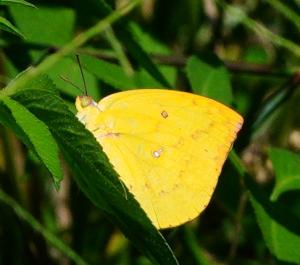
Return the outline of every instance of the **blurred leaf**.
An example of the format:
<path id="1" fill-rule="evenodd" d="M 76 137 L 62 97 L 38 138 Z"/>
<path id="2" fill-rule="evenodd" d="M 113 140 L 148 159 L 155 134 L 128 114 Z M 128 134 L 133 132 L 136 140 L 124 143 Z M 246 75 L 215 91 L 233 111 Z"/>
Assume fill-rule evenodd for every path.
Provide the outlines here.
<path id="1" fill-rule="evenodd" d="M 273 201 L 277 200 L 279 196 L 283 193 L 287 191 L 294 190 L 300 190 L 300 156 L 287 150 L 278 148 L 271 148 L 269 154 L 274 168 L 276 184 L 274 188 L 271 196 L 271 200 Z"/>
<path id="2" fill-rule="evenodd" d="M 40 160 L 44 163 L 47 168 L 52 175 L 56 186 L 58 189 L 60 181 L 63 179 L 63 175 L 58 154 L 58 148 L 52 136 L 47 127 L 44 123 L 39 120 L 30 112 L 23 106 L 17 102 L 7 97 L 3 97 L 1 100 L 5 105 L 11 112 L 11 114 L 17 123 L 27 136 Z"/>
<path id="3" fill-rule="evenodd" d="M 128 29 L 126 28 L 117 27 L 121 24 L 118 24 L 116 28 L 116 32 L 120 39 L 133 57 L 135 59 L 139 62 L 139 64 L 145 68 L 153 78 L 157 80 L 161 85 L 167 88 L 170 88 L 171 86 L 156 65 L 155 65 L 147 54 L 139 44 L 133 37 Z"/>
<path id="4" fill-rule="evenodd" d="M 297 28 L 300 29 L 300 15 L 287 5 L 285 5 L 283 1 L 275 0 L 266 0 L 273 8 L 277 10 L 281 13 L 289 20 L 293 23 L 294 23 Z M 298 11 L 299 13 L 299 10 Z"/>
<path id="5" fill-rule="evenodd" d="M 267 53 L 267 52 L 264 47 L 254 46 L 250 46 L 245 49 L 242 60 L 245 62 L 257 64 L 268 64 L 269 62 L 269 56 Z"/>
<path id="6" fill-rule="evenodd" d="M 253 132 L 258 130 L 262 125 L 269 120 L 275 112 L 277 110 L 293 96 L 297 91 L 298 85 L 297 80 L 298 74 L 296 74 L 285 83 L 271 94 L 270 94 L 266 97 L 261 105 L 259 110 L 256 109 L 257 114 L 254 121 L 251 125 L 251 129 Z"/>
<path id="7" fill-rule="evenodd" d="M 0 5 L 7 5 L 14 4 L 18 4 L 30 7 L 37 8 L 34 5 L 29 2 L 22 0 L 0 0 Z"/>
<path id="8" fill-rule="evenodd" d="M 123 90 L 130 89 L 134 88 L 135 86 L 134 80 L 125 74 L 123 70 L 119 65 L 111 63 L 88 56 L 82 55 L 80 57 L 83 67 L 91 73 L 92 73 L 104 82 L 112 86 L 117 89 Z"/>
<path id="9" fill-rule="evenodd" d="M 166 0 L 164 1 L 159 1 L 155 3 L 155 8 L 153 16 L 153 23 L 155 27 L 154 29 L 156 34 L 167 43 L 176 43 L 182 48 L 188 50 L 193 43 L 193 38 L 195 38 L 197 34 L 197 30 L 203 25 L 199 24 L 202 13 L 202 9 L 205 5 L 203 1 L 185 0 L 174 1 L 170 0 Z"/>
<path id="10" fill-rule="evenodd" d="M 212 57 L 205 60 L 195 56 L 193 56 L 188 59 L 186 69 L 187 75 L 194 93 L 214 99 L 223 103 L 230 106 L 233 100 L 232 94 L 229 74 L 227 70 L 220 60 Z"/>
<path id="11" fill-rule="evenodd" d="M 116 35 L 126 48 L 128 51 L 137 62 L 147 70 L 152 77 L 158 81 L 161 85 L 166 87 L 170 87 L 170 85 L 158 68 L 152 61 L 148 55 L 141 46 L 135 39 L 128 26 L 127 22 L 124 18 L 123 21 L 116 24 L 114 28 Z M 105 3 L 106 2 L 102 0 L 97 2 L 97 6 L 101 15 L 105 16 L 112 12 L 111 7 Z"/>
<path id="12" fill-rule="evenodd" d="M 298 264 L 300 261 L 300 225 L 299 227 L 300 219 L 295 215 L 284 205 L 277 202 L 275 203 L 270 201 L 264 191 L 257 186 L 249 176 L 246 176 L 246 185 L 250 192 L 250 198 L 260 228 L 267 246 L 272 254 L 274 255 L 280 260 L 288 262 L 293 262 Z"/>
<path id="13" fill-rule="evenodd" d="M 18 36 L 22 38 L 24 38 L 24 36 L 15 26 L 11 24 L 11 22 L 6 19 L 5 18 L 0 16 L 0 29 L 4 30 L 5 31 L 9 32 Z"/>
<path id="14" fill-rule="evenodd" d="M 202 265 L 209 265 L 211 264 L 211 260 L 210 260 L 205 256 L 204 251 L 197 240 L 196 234 L 194 230 L 188 225 L 187 225 L 183 227 L 183 239 L 185 243 L 189 248 L 188 248 L 191 253 L 190 254 L 193 258 L 195 260 L 195 264 Z"/>
<path id="15" fill-rule="evenodd" d="M 111 63 L 88 56 L 84 55 L 80 57 L 84 68 L 95 75 L 101 80 L 119 90 L 125 90 L 144 87 L 157 87 L 155 88 L 161 87 L 160 83 L 157 81 L 144 70 L 137 71 L 131 76 L 126 75 L 122 68 L 119 65 Z"/>
<path id="16" fill-rule="evenodd" d="M 218 202 L 224 208 L 233 216 L 236 214 L 240 200 L 243 191 L 241 188 L 240 181 L 238 177 L 236 175 L 235 171 L 229 163 L 225 163 L 225 164 L 222 170 L 222 174 L 220 175 L 216 189 L 214 194 L 215 198 Z M 230 194 L 230 196 L 227 195 Z"/>
<path id="17" fill-rule="evenodd" d="M 217 3 L 222 6 L 222 8 L 226 9 L 227 15 L 229 17 L 232 19 L 233 17 L 238 20 L 238 23 L 242 23 L 243 24 L 248 28 L 256 33 L 258 36 L 279 47 L 282 47 L 288 50 L 295 55 L 299 57 L 300 55 L 300 46 L 296 43 L 288 39 L 281 36 L 282 35 L 276 34 L 274 33 L 262 24 L 249 17 L 242 9 L 237 7 L 233 5 L 227 4 L 226 1 L 222 0 L 216 0 Z"/>
<path id="18" fill-rule="evenodd" d="M 20 89 L 22 89 L 31 81 L 46 73 L 48 71 L 57 63 L 66 56 L 70 54 L 93 37 L 102 32 L 113 23 L 120 19 L 138 5 L 142 0 L 133 0 L 121 8 L 116 10 L 106 17 L 84 32 L 83 32 L 73 39 L 67 44 L 55 53 L 50 55 L 46 58 L 36 67 L 31 67 L 27 69 L 26 73 L 19 77 L 17 82 L 10 82 L 6 87 L 2 89 L 2 95 L 9 95 L 13 94 Z"/>
<path id="19" fill-rule="evenodd" d="M 136 23 L 129 23 L 130 30 L 133 35 L 138 41 L 139 45 L 148 53 L 153 54 L 160 54 L 167 55 L 171 54 L 171 49 L 166 45 L 162 43 L 144 30 Z M 173 88 L 175 83 L 177 73 L 175 68 L 172 66 L 164 66 L 158 65 L 159 69 L 162 73 L 168 82 Z M 162 87 L 162 84 L 161 84 L 153 78 L 151 82 L 148 74 L 147 76 L 144 70 L 142 73 L 137 75 L 138 77 L 139 75 L 143 78 L 136 77 L 140 80 L 137 84 L 141 84 L 140 86 L 144 87 L 148 87 L 157 88 Z"/>
<path id="20" fill-rule="evenodd" d="M 27 243 L 23 236 L 24 234 L 21 228 L 19 220 L 16 219 L 12 211 L 1 201 L 0 204 L 0 210 L 1 214 L 0 223 L 0 227 L 4 228 L 6 229 L 1 229 L 0 240 L 0 256 L 1 264 L 20 265 L 24 260 L 24 244 Z"/>
<path id="21" fill-rule="evenodd" d="M 140 71 L 136 71 L 134 75 L 132 77 L 135 83 L 135 86 L 138 88 L 164 88 L 161 84 L 160 82 L 159 82 L 150 75 L 145 69 L 141 69 Z M 173 78 L 172 74 L 175 72 L 171 71 L 168 71 L 168 68 L 160 68 L 161 69 L 165 76 L 168 76 L 168 82 L 173 83 Z"/>
<path id="22" fill-rule="evenodd" d="M 146 32 L 136 23 L 131 22 L 129 25 L 130 30 L 139 43 L 143 48 L 146 52 L 151 53 L 164 54 L 166 55 L 171 54 L 171 50 L 169 47 L 162 43 Z"/>
<path id="23" fill-rule="evenodd" d="M 34 9 L 27 6 L 15 5 L 9 7 L 10 12 L 18 28 L 22 31 L 25 36 L 27 41 L 43 45 L 52 45 L 56 47 L 64 44 L 71 40 L 74 25 L 75 21 L 75 14 L 73 9 L 66 8 L 60 7 L 51 7 L 41 6 L 40 5 L 38 9 Z"/>
<path id="24" fill-rule="evenodd" d="M 64 103 L 54 92 L 55 88 L 50 86 L 48 87 L 39 88 L 38 84 L 49 83 L 47 80 L 43 81 L 35 82 L 35 85 L 22 90 L 13 95 L 13 99 L 17 101 L 23 105 L 39 119 L 46 124 L 57 142 L 63 155 L 73 171 L 75 179 L 80 187 L 89 199 L 117 223 L 134 245 L 144 253 L 156 264 L 172 265 L 177 263 L 175 258 L 167 243 L 160 233 L 154 228 L 152 224 L 128 190 L 126 190 L 127 198 L 125 198 L 124 189 L 112 168 L 105 154 L 101 151 L 101 147 L 91 133 L 84 128 L 84 127 L 68 109 Z"/>
<path id="25" fill-rule="evenodd" d="M 50 231 L 43 226 L 26 210 L 16 201 L 11 197 L 7 194 L 0 188 L 0 200 L 11 207 L 18 217 L 19 217 L 29 224 L 34 230 L 42 234 L 45 239 L 57 249 L 72 260 L 73 260 L 75 264 L 82 265 L 89 265 L 67 245 L 61 240 L 58 238 Z"/>

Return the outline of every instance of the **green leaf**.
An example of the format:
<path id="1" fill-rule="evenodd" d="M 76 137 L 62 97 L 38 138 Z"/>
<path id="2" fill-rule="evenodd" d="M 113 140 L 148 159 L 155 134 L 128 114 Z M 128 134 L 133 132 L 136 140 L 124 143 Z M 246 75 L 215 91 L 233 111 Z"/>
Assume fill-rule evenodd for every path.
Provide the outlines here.
<path id="1" fill-rule="evenodd" d="M 132 22 L 128 25 L 128 26 L 133 35 L 137 40 L 138 38 L 139 44 L 148 53 L 154 53 L 159 54 L 170 55 L 171 51 L 169 47 L 156 39 L 151 35 L 144 31 L 139 25 L 139 24 Z"/>
<path id="2" fill-rule="evenodd" d="M 119 65 L 111 63 L 88 56 L 82 55 L 80 57 L 83 67 L 91 73 L 92 73 L 104 82 L 112 86 L 117 89 L 123 90 L 130 89 L 136 87 L 133 78 L 130 77 L 125 74 L 123 70 Z"/>
<path id="3" fill-rule="evenodd" d="M 293 262 L 299 264 L 300 260 L 300 225 L 299 227 L 300 219 L 294 214 L 285 205 L 278 202 L 271 202 L 265 192 L 257 186 L 249 176 L 246 176 L 245 180 L 247 188 L 249 189 L 251 202 L 260 228 L 267 246 L 272 254 L 274 255 L 280 260 L 288 262 Z"/>
<path id="4" fill-rule="evenodd" d="M 122 230 L 135 246 L 151 259 L 154 264 L 158 264 L 171 265 L 178 264 L 174 256 L 167 243 L 160 233 L 155 229 L 143 211 L 128 190 L 126 190 L 126 196 L 122 185 L 116 174 L 113 170 L 106 156 L 102 151 L 101 147 L 91 133 L 84 128 L 84 127 L 69 110 L 62 100 L 53 92 L 54 88 L 50 87 L 43 89 L 36 85 L 31 89 L 21 90 L 15 94 L 12 98 L 23 105 L 39 119 L 43 121 L 48 127 L 59 146 L 61 151 L 74 174 L 75 179 L 79 186 L 90 200 L 107 214 Z"/>
<path id="5" fill-rule="evenodd" d="M 1 29 L 16 35 L 22 38 L 24 38 L 24 36 L 15 26 L 11 24 L 11 22 L 6 19 L 2 17 L 0 17 L 0 29 Z"/>
<path id="6" fill-rule="evenodd" d="M 229 74 L 226 68 L 220 60 L 214 57 L 206 58 L 193 56 L 188 59 L 186 69 L 187 75 L 191 85 L 192 90 L 194 93 L 209 97 L 221 102 L 227 105 L 231 105 L 233 100 Z"/>
<path id="7" fill-rule="evenodd" d="M 75 21 L 75 14 L 73 9 L 66 8 L 62 7 L 49 7 L 41 6 L 40 5 L 38 9 L 34 9 L 27 6 L 15 5 L 9 7 L 10 12 L 18 28 L 22 31 L 25 36 L 27 41 L 43 45 L 52 45 L 56 47 L 64 44 L 71 40 L 72 35 Z"/>
<path id="8" fill-rule="evenodd" d="M 267 52 L 264 47 L 258 46 L 251 46 L 246 48 L 245 47 L 245 51 L 243 51 L 243 55 L 242 59 L 244 63 L 245 62 L 256 64 L 268 64 L 269 62 L 269 58 Z"/>
<path id="9" fill-rule="evenodd" d="M 140 44 L 138 40 L 135 39 L 127 23 L 127 20 L 123 18 L 122 20 L 114 25 L 114 28 L 116 35 L 126 48 L 129 54 L 137 61 L 139 65 L 146 69 L 149 74 L 156 80 L 161 84 L 159 85 L 167 88 L 170 88 L 171 86 L 155 63 L 151 59 Z M 96 13 L 97 17 L 104 17 L 108 15 L 113 11 L 111 7 L 102 0 L 98 0 L 100 1 L 95 1 L 95 5 L 90 8 Z"/>
<path id="10" fill-rule="evenodd" d="M 14 4 L 18 4 L 34 8 L 36 8 L 35 5 L 32 4 L 26 1 L 22 0 L 0 0 L 0 5 L 7 5 Z"/>
<path id="11" fill-rule="evenodd" d="M 161 84 L 160 82 L 159 82 L 150 75 L 145 69 L 141 69 L 141 70 L 135 72 L 135 73 L 132 77 L 135 83 L 135 87 L 142 88 L 164 88 Z M 167 71 L 170 69 L 164 68 L 160 68 L 165 75 L 169 75 L 168 82 L 173 83 L 172 77 L 173 69 L 171 71 Z"/>
<path id="12" fill-rule="evenodd" d="M 122 68 L 118 65 L 101 60 L 88 56 L 84 55 L 80 57 L 83 67 L 87 70 L 92 73 L 104 82 L 119 90 L 125 90 L 144 87 L 154 87 L 156 88 L 161 87 L 161 84 L 145 71 L 143 70 L 137 71 L 131 76 L 126 75 Z"/>
<path id="13" fill-rule="evenodd" d="M 129 30 L 127 30 L 127 28 L 118 27 L 119 23 L 116 28 L 116 31 L 117 35 L 124 44 L 127 49 L 134 59 L 136 59 L 138 63 L 146 69 L 150 75 L 160 83 L 162 87 L 170 88 L 171 86 L 159 69 L 152 61 L 148 55 L 133 37 Z"/>
<path id="14" fill-rule="evenodd" d="M 140 46 L 148 53 L 153 54 L 157 54 L 170 55 L 171 51 L 169 47 L 164 44 L 160 42 L 151 35 L 143 30 L 138 24 L 131 22 L 129 25 L 130 30 L 135 38 L 137 39 Z M 150 75 L 146 75 L 145 71 L 142 71 L 138 73 L 137 72 L 136 83 L 138 79 L 140 80 L 139 85 L 141 87 L 147 87 L 158 88 L 163 85 L 157 81 Z M 159 69 L 167 80 L 171 87 L 174 87 L 176 80 L 177 73 L 176 68 L 168 66 L 164 66 L 158 65 Z"/>
<path id="15" fill-rule="evenodd" d="M 262 105 L 257 113 L 255 120 L 251 125 L 251 129 L 254 133 L 254 131 L 258 131 L 265 123 L 266 122 L 271 119 L 272 115 L 290 99 L 294 96 L 297 91 L 297 86 L 291 85 L 285 85 L 282 87 L 280 87 L 276 90 L 264 100 Z"/>
<path id="16" fill-rule="evenodd" d="M 276 183 L 271 196 L 271 200 L 275 201 L 283 193 L 287 191 L 294 190 L 300 190 L 300 156 L 287 150 L 278 148 L 271 148 L 269 154 L 274 168 L 275 176 Z"/>
<path id="17" fill-rule="evenodd" d="M 13 100 L 8 97 L 3 97 L 1 100 L 4 104 L 10 111 L 15 121 L 23 131 L 26 135 L 31 143 L 36 153 L 40 159 L 45 165 L 54 178 L 54 182 L 57 188 L 59 187 L 59 184 L 63 177 L 62 169 L 61 168 L 58 153 L 58 148 L 55 141 L 52 136 L 47 127 L 44 123 L 39 120 L 30 112 L 23 106 L 19 103 Z"/>
<path id="18" fill-rule="evenodd" d="M 9 109 L 5 106 L 1 100 L 0 101 L 0 123 L 4 126 L 11 129 L 20 140 L 27 146 L 32 150 L 34 150 L 34 148 L 27 136 L 22 129 L 15 121 Z"/>

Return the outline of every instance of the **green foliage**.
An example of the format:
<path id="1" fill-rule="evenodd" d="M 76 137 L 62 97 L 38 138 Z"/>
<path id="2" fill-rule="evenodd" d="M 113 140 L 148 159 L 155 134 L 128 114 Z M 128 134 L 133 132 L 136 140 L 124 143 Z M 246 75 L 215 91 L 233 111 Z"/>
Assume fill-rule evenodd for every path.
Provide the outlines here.
<path id="1" fill-rule="evenodd" d="M 70 261 L 76 264 L 164 264 L 231 264 L 235 265 L 282 264 L 300 264 L 300 198 L 299 193 L 300 183 L 299 128 L 299 73 L 293 70 L 298 66 L 299 47 L 298 43 L 299 7 L 296 3 L 275 1 L 246 3 L 242 6 L 231 5 L 221 0 L 208 3 L 194 0 L 173 2 L 132 0 L 126 6 L 118 1 L 75 1 L 71 3 L 44 1 L 34 4 L 21 0 L 1 0 L 0 4 L 1 54 L 0 81 L 3 88 L 0 95 L 0 264 L 62 264 Z M 223 170 L 214 196 L 206 211 L 192 222 L 171 231 L 158 232 L 133 197 L 118 177 L 96 140 L 75 117 L 74 101 L 76 96 L 84 93 L 82 78 L 74 54 L 80 55 L 88 93 L 96 100 L 114 92 L 131 89 L 160 88 L 183 90 L 212 98 L 236 109 L 245 119 L 245 124 Z M 79 90 L 62 80 L 61 75 L 83 89 Z"/>
<path id="2" fill-rule="evenodd" d="M 275 201 L 282 193 L 293 190 L 300 190 L 300 156 L 294 153 L 288 151 L 284 149 L 276 148 L 271 148 L 270 152 L 270 156 L 274 168 L 275 176 L 276 183 L 271 196 L 271 199 Z"/>
<path id="3" fill-rule="evenodd" d="M 34 7 L 34 8 L 36 7 L 32 4 L 26 1 L 22 0 L 1 0 L 0 3 L 0 5 L 7 5 L 18 4 L 30 7 Z"/>
<path id="4" fill-rule="evenodd" d="M 188 60 L 186 69 L 189 80 L 191 84 L 192 90 L 194 93 L 206 96 L 212 98 L 225 104 L 230 105 L 233 99 L 231 89 L 230 78 L 226 68 L 221 62 L 211 56 L 211 58 L 205 58 L 203 61 L 196 57 L 192 57 Z"/>
<path id="5" fill-rule="evenodd" d="M 71 38 L 73 31 L 75 17 L 74 10 L 66 8 L 42 7 L 36 8 L 31 8 L 27 6 L 17 5 L 12 5 L 9 9 L 12 16 L 18 28 L 19 28 L 26 38 L 26 41 L 42 45 L 49 45 L 60 46 L 68 42 Z M 45 29 L 45 24 L 47 26 Z"/>
<path id="6" fill-rule="evenodd" d="M 13 25 L 6 19 L 2 17 L 0 17 L 0 29 L 4 30 L 13 34 L 15 34 L 19 36 L 20 37 L 24 38 L 23 34 Z"/>
<path id="7" fill-rule="evenodd" d="M 251 193 L 251 202 L 255 212 L 257 220 L 264 237 L 266 243 L 271 252 L 279 259 L 297 264 L 300 262 L 300 254 L 298 250 L 300 247 L 300 232 L 299 225 L 300 219 L 290 210 L 283 204 L 270 202 L 269 200 L 262 190 L 253 184 L 251 180 L 247 180 L 247 186 Z"/>
<path id="8" fill-rule="evenodd" d="M 118 65 L 101 60 L 98 60 L 90 56 L 82 56 L 81 59 L 84 68 L 88 70 L 91 74 L 92 73 L 105 83 L 110 85 L 116 89 L 121 90 L 125 90 L 144 87 L 157 87 L 157 88 L 161 87 L 160 83 L 149 75 L 148 73 L 142 70 L 134 72 L 133 74 L 129 76 L 124 73 L 123 69 Z"/>
<path id="9" fill-rule="evenodd" d="M 19 29 L 12 24 L 11 23 L 11 22 L 3 17 L 0 16 L 0 29 L 9 32 L 18 36 L 22 38 L 24 38 L 24 36 Z M 0 3 L 0 5 L 14 6 L 14 4 L 20 5 L 21 6 L 25 6 L 33 8 L 35 7 L 34 5 L 26 1 L 22 0 L 1 0 Z"/>
<path id="10" fill-rule="evenodd" d="M 63 175 L 62 171 L 58 157 L 58 148 L 55 141 L 52 136 L 47 127 L 47 126 L 38 119 L 29 111 L 23 106 L 17 102 L 8 97 L 3 97 L 1 101 L 5 106 L 9 109 L 11 117 L 14 119 L 15 123 L 10 125 L 11 128 L 14 128 L 18 126 L 22 129 L 27 138 L 22 141 L 26 142 L 30 142 L 31 146 L 38 156 L 48 169 L 53 177 L 56 186 L 59 187 L 59 183 L 62 179 Z M 15 129 L 16 133 L 18 133 L 19 129 Z"/>

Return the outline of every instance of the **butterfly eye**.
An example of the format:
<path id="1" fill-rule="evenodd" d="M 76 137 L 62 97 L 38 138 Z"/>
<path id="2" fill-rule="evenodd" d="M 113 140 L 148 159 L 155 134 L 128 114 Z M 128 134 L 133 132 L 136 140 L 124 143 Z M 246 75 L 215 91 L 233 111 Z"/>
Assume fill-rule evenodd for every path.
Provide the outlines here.
<path id="1" fill-rule="evenodd" d="M 92 104 L 93 101 L 91 97 L 87 96 L 82 96 L 81 99 L 81 107 L 84 108 Z"/>

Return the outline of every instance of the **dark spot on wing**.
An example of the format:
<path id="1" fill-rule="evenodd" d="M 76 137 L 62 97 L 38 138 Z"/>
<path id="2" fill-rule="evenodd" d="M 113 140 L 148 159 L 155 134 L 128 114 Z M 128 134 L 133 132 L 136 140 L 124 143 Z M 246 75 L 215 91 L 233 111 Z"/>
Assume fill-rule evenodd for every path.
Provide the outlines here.
<path id="1" fill-rule="evenodd" d="M 161 116 L 166 119 L 167 117 L 168 119 L 168 115 L 169 116 L 167 111 L 163 110 L 161 113 Z"/>

